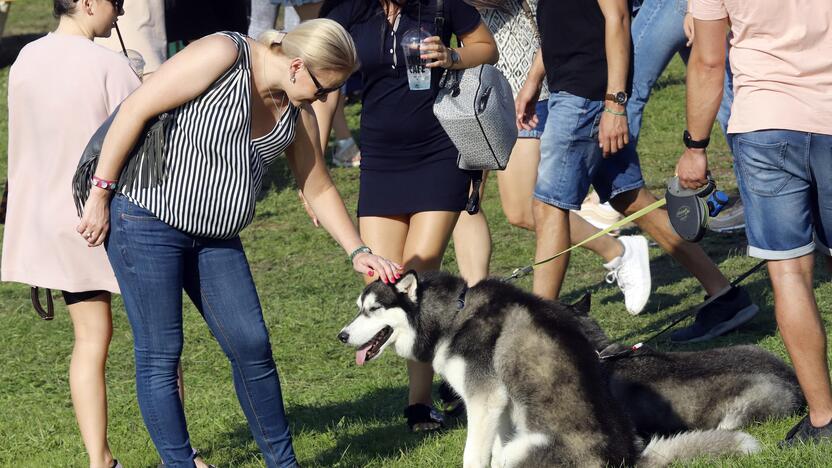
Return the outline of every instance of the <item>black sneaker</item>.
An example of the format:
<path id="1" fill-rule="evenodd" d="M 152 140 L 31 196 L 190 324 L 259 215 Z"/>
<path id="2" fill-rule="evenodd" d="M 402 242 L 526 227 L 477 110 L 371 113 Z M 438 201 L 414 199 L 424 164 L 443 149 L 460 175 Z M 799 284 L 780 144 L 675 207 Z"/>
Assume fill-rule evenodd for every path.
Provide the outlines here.
<path id="1" fill-rule="evenodd" d="M 787 448 L 799 444 L 826 442 L 832 441 L 832 421 L 821 427 L 814 427 L 811 423 L 808 415 L 803 418 L 790 430 L 782 441 L 778 443 L 780 448 Z"/>
<path id="2" fill-rule="evenodd" d="M 675 343 L 688 343 L 706 341 L 735 329 L 752 319 L 758 311 L 758 307 L 752 302 L 746 290 L 740 287 L 734 287 L 725 294 L 699 310 L 692 325 L 675 331 L 671 335 L 671 341 Z"/>

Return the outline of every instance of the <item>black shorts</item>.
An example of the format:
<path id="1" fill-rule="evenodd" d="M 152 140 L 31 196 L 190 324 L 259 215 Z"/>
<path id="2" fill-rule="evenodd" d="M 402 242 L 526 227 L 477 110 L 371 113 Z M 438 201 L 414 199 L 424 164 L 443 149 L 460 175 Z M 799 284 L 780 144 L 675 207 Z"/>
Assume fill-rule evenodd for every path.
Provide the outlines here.
<path id="1" fill-rule="evenodd" d="M 110 294 L 106 291 L 102 290 L 94 290 L 96 291 L 75 292 L 61 291 L 66 305 L 72 305 L 81 302 L 87 301 L 96 297 L 102 294 Z"/>

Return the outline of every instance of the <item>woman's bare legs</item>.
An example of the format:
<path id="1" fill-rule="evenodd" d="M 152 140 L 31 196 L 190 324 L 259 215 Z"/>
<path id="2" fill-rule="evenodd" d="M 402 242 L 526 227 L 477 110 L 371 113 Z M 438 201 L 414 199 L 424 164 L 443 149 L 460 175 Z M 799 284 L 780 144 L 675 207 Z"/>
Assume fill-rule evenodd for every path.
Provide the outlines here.
<path id="1" fill-rule="evenodd" d="M 112 333 L 111 298 L 109 293 L 105 293 L 86 301 L 79 302 L 68 306 L 74 330 L 74 344 L 70 363 L 69 374 L 70 391 L 78 425 L 89 458 L 90 468 L 111 468 L 114 459 L 107 442 L 107 402 L 105 376 L 105 366 Z"/>
<path id="2" fill-rule="evenodd" d="M 489 266 L 492 250 L 492 242 L 487 219 L 482 206 L 484 187 L 488 172 L 485 174 L 480 190 L 480 211 L 472 216 L 466 212 L 461 212 L 454 228 L 453 233 L 454 246 L 458 268 L 461 276 L 465 279 L 470 287 L 487 277 L 489 273 Z"/>
<path id="3" fill-rule="evenodd" d="M 438 270 L 459 213 L 435 211 L 436 212 L 422 212 L 407 216 L 377 217 L 359 217 L 359 225 L 362 239 L 375 253 L 402 264 L 405 271 L 412 269 L 419 272 Z M 430 364 L 408 361 L 409 390 L 408 405 L 419 404 L 432 405 L 432 389 L 433 371 Z M 415 430 L 435 429 L 435 422 L 422 426 L 416 425 Z M 365 276 L 365 283 L 376 279 Z"/>

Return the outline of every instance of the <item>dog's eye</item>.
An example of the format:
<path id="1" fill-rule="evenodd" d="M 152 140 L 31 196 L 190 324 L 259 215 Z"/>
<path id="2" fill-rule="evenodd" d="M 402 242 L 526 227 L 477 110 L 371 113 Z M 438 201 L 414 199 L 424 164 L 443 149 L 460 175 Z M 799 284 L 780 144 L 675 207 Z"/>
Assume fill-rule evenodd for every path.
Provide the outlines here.
<path id="1" fill-rule="evenodd" d="M 381 309 L 381 306 L 377 305 L 373 305 L 368 308 L 368 312 L 373 312 L 377 311 Z"/>

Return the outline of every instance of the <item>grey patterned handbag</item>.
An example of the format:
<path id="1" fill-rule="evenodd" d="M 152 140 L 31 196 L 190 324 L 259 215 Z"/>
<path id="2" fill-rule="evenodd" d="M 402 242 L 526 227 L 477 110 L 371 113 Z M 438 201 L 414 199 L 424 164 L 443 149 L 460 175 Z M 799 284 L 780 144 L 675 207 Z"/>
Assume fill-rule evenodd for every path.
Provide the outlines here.
<path id="1" fill-rule="evenodd" d="M 514 102 L 510 85 L 504 76 L 497 68 L 487 64 L 464 70 L 446 70 L 439 84 L 440 88 L 434 102 L 433 111 L 443 128 L 459 151 L 458 167 L 467 170 L 504 170 L 518 135 L 515 119 Z M 436 27 L 436 35 L 442 38 L 443 14 L 443 0 L 437 0 Z"/>

